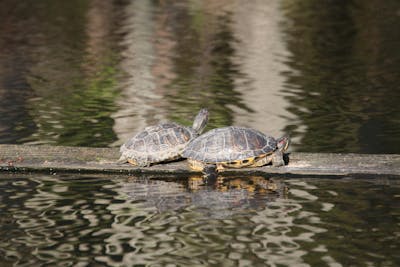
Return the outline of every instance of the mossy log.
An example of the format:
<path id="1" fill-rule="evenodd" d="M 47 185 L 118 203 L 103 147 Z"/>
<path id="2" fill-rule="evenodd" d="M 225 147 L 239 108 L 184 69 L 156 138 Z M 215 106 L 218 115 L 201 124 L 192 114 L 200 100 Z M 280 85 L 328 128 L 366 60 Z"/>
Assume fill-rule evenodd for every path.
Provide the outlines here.
<path id="1" fill-rule="evenodd" d="M 195 172 L 188 168 L 186 160 L 179 161 L 162 164 L 158 164 L 148 167 L 139 168 L 128 164 L 117 164 L 120 154 L 118 148 L 100 148 L 53 146 L 43 145 L 39 146 L 19 145 L 6 145 L 4 144 L 0 146 L 0 170 L 4 171 L 21 172 L 48 172 L 52 173 L 67 172 L 96 173 L 159 174 L 187 174 Z M 382 175 L 389 176 L 400 176 L 400 155 L 394 154 L 348 154 L 326 153 L 306 153 L 294 152 L 286 155 L 287 166 L 277 167 L 268 166 L 253 168 L 230 169 L 223 172 L 227 174 L 231 173 L 243 175 L 266 174 L 303 175 L 321 175 L 344 176 L 349 175 L 353 176 L 357 175 L 372 176 Z"/>

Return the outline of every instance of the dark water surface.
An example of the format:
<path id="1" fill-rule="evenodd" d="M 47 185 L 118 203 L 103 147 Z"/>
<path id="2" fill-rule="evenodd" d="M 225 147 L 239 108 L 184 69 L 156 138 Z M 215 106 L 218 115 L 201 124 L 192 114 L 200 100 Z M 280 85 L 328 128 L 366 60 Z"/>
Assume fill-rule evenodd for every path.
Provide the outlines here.
<path id="1" fill-rule="evenodd" d="M 227 177 L 207 186 L 199 184 L 199 177 L 184 177 L 159 180 L 136 177 L 106 177 L 47 175 L 26 176 L 18 175 L 2 175 L 0 182 L 0 266 L 261 266 L 400 266 L 400 232 L 400 185 L 398 181 L 383 178 L 376 180 L 286 179 L 282 177 Z"/>
<path id="2" fill-rule="evenodd" d="M 1 0 L 0 6 L 0 143 L 72 145 L 89 146 L 118 146 L 136 131 L 162 120 L 175 120 L 188 126 L 200 107 L 208 107 L 212 113 L 208 129 L 232 124 L 253 127 L 276 136 L 289 133 L 293 140 L 292 150 L 317 152 L 400 153 L 400 49 L 400 0 L 373 0 L 335 1 L 319 0 L 223 1 L 73 0 L 66 1 L 32 0 L 23 1 Z"/>
<path id="3" fill-rule="evenodd" d="M 291 134 L 293 151 L 316 152 L 400 153 L 400 1 L 396 0 L 267 0 L 164 1 L 134 0 L 70 0 L 66 1 L 34 0 L 1 0 L 0 5 L 0 143 L 37 145 L 42 144 L 99 147 L 120 145 L 135 132 L 149 125 L 170 119 L 189 126 L 200 107 L 208 107 L 211 115 L 207 129 L 230 125 L 248 126 L 276 136 Z M 1 174 L 0 179 L 0 266 L 336 266 L 400 266 L 400 188 L 398 180 L 386 179 L 274 179 L 278 185 L 286 184 L 291 190 L 272 192 L 267 177 L 232 177 L 204 187 L 198 177 L 148 179 L 144 177 L 106 177 L 47 175 L 26 176 Z"/>

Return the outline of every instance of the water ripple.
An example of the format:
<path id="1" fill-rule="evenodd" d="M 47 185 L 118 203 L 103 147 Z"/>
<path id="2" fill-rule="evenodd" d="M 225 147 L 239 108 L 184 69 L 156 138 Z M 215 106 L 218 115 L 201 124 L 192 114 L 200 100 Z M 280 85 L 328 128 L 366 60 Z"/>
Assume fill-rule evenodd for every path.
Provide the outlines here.
<path id="1" fill-rule="evenodd" d="M 398 207 L 391 201 L 399 195 L 398 188 L 388 184 L 378 188 L 375 184 L 359 181 L 349 188 L 348 182 L 291 179 L 284 182 L 281 178 L 249 177 L 223 177 L 214 184 L 192 183 L 199 178 L 193 177 L 161 180 L 142 177 L 117 177 L 113 179 L 85 176 L 76 177 L 40 176 L 41 177 L 3 178 L 0 184 L 2 192 L 0 239 L 0 258 L 17 266 L 41 265 L 74 266 L 96 265 L 117 266 L 131 266 L 135 264 L 150 266 L 182 265 L 205 266 L 236 266 L 240 265 L 261 266 L 307 266 L 344 264 L 356 254 L 359 263 L 379 263 L 384 256 L 388 266 L 395 266 L 397 246 L 396 239 L 396 222 L 390 224 L 374 219 L 390 216 L 399 222 Z M 372 194 L 377 195 L 375 207 L 368 206 L 364 200 Z M 376 243 L 371 243 L 372 238 L 387 246 L 385 250 L 376 249 Z M 382 206 L 387 208 L 387 212 L 381 213 Z M 368 245 L 360 249 L 361 241 Z M 287 192 L 285 183 L 291 187 Z M 274 188 L 279 190 L 270 190 L 265 188 Z M 357 240 L 348 237 L 356 236 Z"/>

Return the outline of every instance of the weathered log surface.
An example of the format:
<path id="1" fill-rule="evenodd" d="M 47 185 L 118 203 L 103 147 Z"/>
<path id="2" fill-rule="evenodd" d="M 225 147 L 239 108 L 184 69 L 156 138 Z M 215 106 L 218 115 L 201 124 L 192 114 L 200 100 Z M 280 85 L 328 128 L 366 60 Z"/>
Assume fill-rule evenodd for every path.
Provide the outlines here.
<path id="1" fill-rule="evenodd" d="M 49 146 L 7 145 L 0 145 L 0 170 L 4 171 L 25 172 L 61 172 L 104 173 L 128 173 L 132 174 L 136 173 L 151 174 L 181 174 L 194 173 L 189 169 L 185 160 L 163 164 L 154 165 L 150 167 L 140 168 L 132 166 L 128 164 L 117 164 L 116 162 L 120 156 L 118 148 L 99 148 L 77 147 Z M 288 164 L 283 167 L 277 167 L 267 166 L 256 168 L 230 169 L 225 172 L 240 174 L 283 174 L 306 175 L 337 175 L 342 176 L 358 174 L 371 175 L 387 175 L 400 176 L 400 155 L 396 154 L 345 154 L 323 153 L 306 153 L 293 152 L 288 157 Z"/>

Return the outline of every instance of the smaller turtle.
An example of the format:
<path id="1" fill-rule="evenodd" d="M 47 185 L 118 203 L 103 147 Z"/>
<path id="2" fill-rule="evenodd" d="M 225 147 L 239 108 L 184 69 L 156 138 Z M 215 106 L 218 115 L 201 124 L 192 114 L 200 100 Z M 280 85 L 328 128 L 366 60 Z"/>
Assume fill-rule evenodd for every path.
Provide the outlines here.
<path id="1" fill-rule="evenodd" d="M 142 167 L 149 166 L 152 164 L 179 159 L 184 148 L 189 142 L 191 140 L 201 134 L 208 121 L 208 109 L 201 109 L 195 118 L 192 127 L 186 127 L 173 122 L 161 123 L 157 125 L 147 127 L 142 131 L 138 133 L 120 147 L 121 157 L 118 161 L 120 163 L 128 162 L 133 165 Z"/>
<path id="2" fill-rule="evenodd" d="M 266 135 L 254 129 L 242 127 L 229 126 L 227 127 L 213 129 L 193 140 L 187 145 L 182 154 L 183 157 L 188 159 L 189 165 L 192 169 L 205 172 L 207 174 L 212 173 L 215 169 L 220 170 L 227 168 L 258 167 L 271 163 L 274 166 L 283 166 L 285 163 L 283 159 L 283 154 L 287 149 L 290 142 L 289 137 L 285 136 L 278 139 Z"/>

